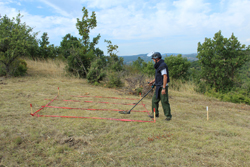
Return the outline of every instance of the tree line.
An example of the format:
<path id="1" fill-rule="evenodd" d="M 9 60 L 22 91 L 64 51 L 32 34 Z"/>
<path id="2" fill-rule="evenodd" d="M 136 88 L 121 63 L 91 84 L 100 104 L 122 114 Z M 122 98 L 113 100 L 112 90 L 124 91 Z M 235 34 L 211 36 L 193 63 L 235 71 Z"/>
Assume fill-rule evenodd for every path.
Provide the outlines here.
<path id="1" fill-rule="evenodd" d="M 27 57 L 34 60 L 39 59 L 52 59 L 59 58 L 65 61 L 67 65 L 66 70 L 76 76 L 87 79 L 90 83 L 97 85 L 105 79 L 108 87 L 118 87 L 123 85 L 120 77 L 124 77 L 124 71 L 128 73 L 142 73 L 150 76 L 154 76 L 154 65 L 152 61 L 146 63 L 140 57 L 130 65 L 123 65 L 123 59 L 117 56 L 118 46 L 112 44 L 111 40 L 104 40 L 107 44 L 107 51 L 108 55 L 104 55 L 102 50 L 96 47 L 100 39 L 101 35 L 99 34 L 91 40 L 89 35 L 91 31 L 97 26 L 96 15 L 94 11 L 90 16 L 87 9 L 84 6 L 82 10 L 83 14 L 81 19 L 77 18 L 76 27 L 81 38 L 74 37 L 70 34 L 66 34 L 63 38 L 59 46 L 55 46 L 49 42 L 48 34 L 44 32 L 40 39 L 37 39 L 38 32 L 33 32 L 33 28 L 21 22 L 22 14 L 18 14 L 15 18 L 10 19 L 6 15 L 0 18 L 0 75 L 15 76 L 25 75 L 27 68 L 27 64 L 21 57 Z M 195 83 L 197 92 L 204 93 L 229 101 L 250 103 L 250 80 L 243 77 L 249 75 L 249 70 L 250 52 L 250 47 L 240 43 L 233 33 L 230 38 L 225 38 L 219 30 L 212 38 L 205 38 L 204 43 L 198 42 L 197 54 L 198 61 L 190 62 L 180 54 L 176 56 L 171 55 L 164 58 L 169 68 L 170 77 L 175 80 L 181 80 L 182 82 L 191 81 Z"/>
<path id="2" fill-rule="evenodd" d="M 76 28 L 77 28 L 81 38 L 74 37 L 70 34 L 65 35 L 62 40 L 59 47 L 52 44 L 50 44 L 48 35 L 45 31 L 39 40 L 37 38 L 38 32 L 33 32 L 33 28 L 20 21 L 22 17 L 20 13 L 14 18 L 10 19 L 6 15 L 0 18 L 0 75 L 13 76 L 20 76 L 25 75 L 27 68 L 26 62 L 22 59 L 23 57 L 30 58 L 34 60 L 39 59 L 53 59 L 58 58 L 67 62 L 66 70 L 76 76 L 88 79 L 89 82 L 97 84 L 107 76 L 107 72 L 111 75 L 110 82 L 111 86 L 113 82 L 121 85 L 121 82 L 117 73 L 123 69 L 123 58 L 118 58 L 117 53 L 118 45 L 113 45 L 110 40 L 104 40 L 107 44 L 108 55 L 104 55 L 104 52 L 96 46 L 100 39 L 101 35 L 99 34 L 91 40 L 89 35 L 91 30 L 97 26 L 96 15 L 94 11 L 90 16 L 87 9 L 84 6 L 82 10 L 83 14 L 81 19 L 77 18 Z"/>
<path id="3" fill-rule="evenodd" d="M 169 74 L 172 79 L 184 82 L 191 81 L 195 83 L 197 92 L 205 94 L 216 97 L 222 100 L 240 103 L 241 102 L 245 103 L 250 104 L 250 47 L 240 43 L 238 39 L 232 34 L 230 38 L 224 38 L 220 30 L 211 38 L 205 38 L 205 41 L 203 43 L 199 42 L 197 50 L 198 54 L 197 56 L 198 60 L 191 62 L 189 61 L 180 54 L 176 56 L 172 55 L 164 57 L 164 61 L 167 63 L 169 70 Z M 146 63 L 139 56 L 137 60 L 132 62 L 132 64 L 127 67 L 131 72 L 134 71 L 143 73 L 152 76 L 154 75 L 154 65 L 152 61 Z"/>

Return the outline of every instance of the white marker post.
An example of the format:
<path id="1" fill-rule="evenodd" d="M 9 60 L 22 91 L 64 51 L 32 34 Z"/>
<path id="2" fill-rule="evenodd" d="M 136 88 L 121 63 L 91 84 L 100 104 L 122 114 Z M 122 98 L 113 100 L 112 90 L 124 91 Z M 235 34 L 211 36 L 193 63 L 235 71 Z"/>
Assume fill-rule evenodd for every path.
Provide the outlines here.
<path id="1" fill-rule="evenodd" d="M 206 107 L 207 113 L 207 120 L 208 122 L 209 118 L 208 106 Z"/>

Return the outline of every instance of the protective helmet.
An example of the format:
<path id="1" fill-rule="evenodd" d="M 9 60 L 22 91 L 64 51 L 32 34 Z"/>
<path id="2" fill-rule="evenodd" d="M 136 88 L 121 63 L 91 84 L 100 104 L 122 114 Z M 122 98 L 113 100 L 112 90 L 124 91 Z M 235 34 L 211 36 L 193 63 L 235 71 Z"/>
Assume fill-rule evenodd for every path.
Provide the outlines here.
<path id="1" fill-rule="evenodd" d="M 160 53 L 158 52 L 151 52 L 146 55 L 149 57 L 151 57 L 151 59 L 156 59 L 157 58 L 161 59 L 162 57 Z"/>

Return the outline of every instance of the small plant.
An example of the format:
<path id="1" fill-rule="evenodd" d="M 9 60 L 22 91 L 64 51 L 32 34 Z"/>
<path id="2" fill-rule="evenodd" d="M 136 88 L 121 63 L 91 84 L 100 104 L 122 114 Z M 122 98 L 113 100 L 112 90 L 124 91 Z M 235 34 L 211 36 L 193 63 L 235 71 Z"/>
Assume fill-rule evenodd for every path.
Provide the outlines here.
<path id="1" fill-rule="evenodd" d="M 121 77 L 120 77 L 118 72 L 112 72 L 108 74 L 107 79 L 107 84 L 106 84 L 108 88 L 114 88 L 121 87 L 123 86 L 123 82 L 121 81 Z"/>
<path id="2" fill-rule="evenodd" d="M 22 139 L 19 135 L 18 137 L 14 139 L 14 143 L 17 145 L 20 145 L 22 143 Z"/>
<path id="3" fill-rule="evenodd" d="M 13 66 L 13 72 L 12 72 L 15 77 L 22 76 L 24 76 L 26 74 L 28 67 L 27 69 L 27 64 L 25 60 L 21 59 L 20 59 L 16 61 Z"/>
<path id="4" fill-rule="evenodd" d="M 97 59 L 93 62 L 92 62 L 91 66 L 88 71 L 89 71 L 87 75 L 88 82 L 93 83 L 96 85 L 102 81 L 106 75 L 106 72 L 104 71 L 105 63 L 104 64 L 105 60 L 106 59 L 97 58 L 99 59 Z M 97 81 L 97 84 L 96 83 Z"/>

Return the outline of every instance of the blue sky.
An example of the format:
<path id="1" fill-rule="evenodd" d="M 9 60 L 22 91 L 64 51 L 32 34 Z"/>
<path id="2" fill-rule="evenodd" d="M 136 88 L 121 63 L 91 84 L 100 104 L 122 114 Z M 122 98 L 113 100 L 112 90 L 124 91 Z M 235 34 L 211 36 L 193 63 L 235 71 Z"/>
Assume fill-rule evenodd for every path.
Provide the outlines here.
<path id="1" fill-rule="evenodd" d="M 76 19 L 82 17 L 82 6 L 87 7 L 90 16 L 92 11 L 96 11 L 97 23 L 97 27 L 91 31 L 91 36 L 95 38 L 100 32 L 101 38 L 97 47 L 101 49 L 106 53 L 107 45 L 104 40 L 111 40 L 113 44 L 118 45 L 118 56 L 141 54 L 153 51 L 158 51 L 162 53 L 181 53 L 185 54 L 197 52 L 197 46 L 198 42 L 204 42 L 205 37 L 212 39 L 215 33 L 221 30 L 224 37 L 229 38 L 233 32 L 242 44 L 250 45 L 250 9 L 250 0 L 135 0 L 69 0 L 0 0 L 0 14 L 10 17 L 15 17 L 19 11 L 23 16 L 22 21 L 34 28 L 33 32 L 39 32 L 39 40 L 43 32 L 48 33 L 50 43 L 59 46 L 62 39 L 67 33 L 77 37 L 80 37 L 76 28 Z"/>

